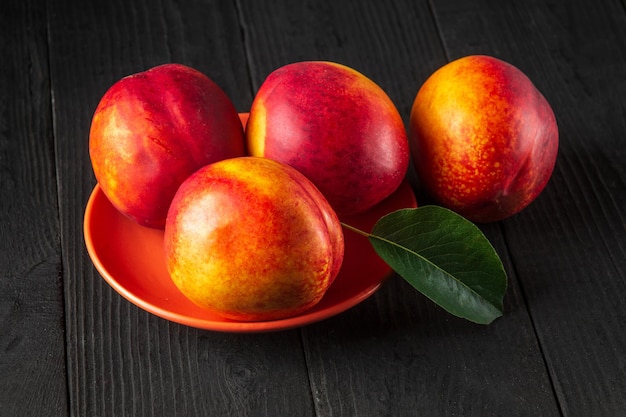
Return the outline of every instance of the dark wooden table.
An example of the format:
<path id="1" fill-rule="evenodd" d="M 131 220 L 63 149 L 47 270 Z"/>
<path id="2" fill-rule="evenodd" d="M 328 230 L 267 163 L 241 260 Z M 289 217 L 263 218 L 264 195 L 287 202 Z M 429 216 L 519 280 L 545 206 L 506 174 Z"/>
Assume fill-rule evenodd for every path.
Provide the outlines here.
<path id="1" fill-rule="evenodd" d="M 458 1 L 254 1 L 2 0 L 0 14 L 0 416 L 625 416 L 626 410 L 626 6 L 625 0 Z M 372 297 L 341 315 L 299 329 L 263 334 L 234 334 L 206 331 L 172 323 L 143 311 L 116 293 L 95 271 L 84 245 L 82 223 L 85 206 L 95 182 L 88 155 L 88 133 L 93 112 L 103 92 L 120 77 L 166 62 L 180 62 L 201 70 L 227 91 L 239 111 L 247 111 L 260 84 L 271 71 L 289 62 L 312 59 L 337 61 L 361 71 L 388 91 L 406 121 L 417 89 L 433 71 L 450 60 L 469 54 L 490 54 L 519 66 L 536 84 L 554 108 L 561 131 L 560 151 L 553 177 L 541 197 L 518 216 L 482 227 L 503 259 L 509 278 L 504 316 L 489 326 L 475 325 L 447 314 L 394 276 Z"/>

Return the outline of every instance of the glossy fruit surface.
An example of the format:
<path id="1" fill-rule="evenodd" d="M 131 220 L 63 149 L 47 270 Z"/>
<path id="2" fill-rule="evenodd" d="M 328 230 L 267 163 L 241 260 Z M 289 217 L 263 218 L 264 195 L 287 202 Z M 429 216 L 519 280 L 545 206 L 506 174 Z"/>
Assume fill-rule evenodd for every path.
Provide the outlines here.
<path id="1" fill-rule="evenodd" d="M 257 93 L 251 108 L 246 133 L 248 150 L 252 155 L 270 158 L 292 166 L 301 172 L 317 186 L 339 215 L 352 215 L 367 210 L 393 193 L 404 179 L 409 161 L 409 148 L 404 124 L 395 106 L 385 92 L 369 78 L 351 68 L 333 62 L 305 61 L 284 66 L 269 74 Z"/>
<path id="2" fill-rule="evenodd" d="M 319 302 L 337 275 L 343 261 L 344 247 L 343 233 L 338 218 L 322 195 L 309 180 L 293 168 L 266 158 L 244 157 L 225 160 L 206 166 L 195 173 L 183 183 L 173 199 L 167 218 L 164 239 L 166 265 L 173 282 L 185 296 L 195 303 L 230 319 L 249 321 L 270 320 L 294 316 L 307 310 Z"/>
<path id="3" fill-rule="evenodd" d="M 112 85 L 99 102 L 93 117 L 90 133 L 89 149 L 94 174 L 104 193 L 118 210 L 143 226 L 163 228 L 170 203 L 179 185 L 192 173 L 204 165 L 224 159 L 244 155 L 243 131 L 238 114 L 229 98 L 213 81 L 195 69 L 179 64 L 166 64 L 123 78 Z"/>
<path id="4" fill-rule="evenodd" d="M 449 63 L 432 74 L 419 90 L 412 108 L 410 122 L 410 140 L 414 164 L 422 185 L 441 204 L 476 222 L 490 222 L 506 218 L 520 211 L 537 198 L 549 180 L 555 164 L 558 148 L 558 129 L 554 113 L 548 102 L 524 73 L 512 65 L 489 56 L 468 56 Z"/>

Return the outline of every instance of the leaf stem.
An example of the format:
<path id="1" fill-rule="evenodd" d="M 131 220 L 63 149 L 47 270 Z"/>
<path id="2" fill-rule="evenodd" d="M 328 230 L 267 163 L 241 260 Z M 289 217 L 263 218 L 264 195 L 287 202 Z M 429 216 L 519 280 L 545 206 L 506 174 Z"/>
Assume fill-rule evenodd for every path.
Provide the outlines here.
<path id="1" fill-rule="evenodd" d="M 407 250 L 403 246 L 393 241 L 384 238 L 380 236 L 369 233 L 366 232 L 348 224 L 340 222 L 341 225 L 348 229 L 369 239 L 373 238 L 404 250 Z M 421 257 L 418 253 L 413 252 L 414 255 Z"/>
<path id="2" fill-rule="evenodd" d="M 341 225 L 350 230 L 363 236 L 368 238 L 372 236 L 371 234 L 354 227 L 345 223 L 341 222 Z"/>

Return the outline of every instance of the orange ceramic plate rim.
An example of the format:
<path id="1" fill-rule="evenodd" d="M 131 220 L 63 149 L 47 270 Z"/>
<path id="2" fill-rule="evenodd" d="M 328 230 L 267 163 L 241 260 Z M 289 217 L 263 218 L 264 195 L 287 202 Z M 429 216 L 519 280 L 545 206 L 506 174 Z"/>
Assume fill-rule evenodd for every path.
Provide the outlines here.
<path id="1" fill-rule="evenodd" d="M 98 220 L 94 217 L 94 208 L 100 198 L 106 198 L 97 183 L 92 192 L 86 207 L 84 221 L 84 237 L 88 253 L 96 269 L 106 282 L 117 292 L 126 299 L 137 306 L 159 317 L 181 324 L 202 329 L 226 332 L 242 333 L 265 332 L 283 330 L 299 327 L 329 318 L 347 310 L 365 300 L 378 290 L 384 281 L 390 274 L 385 275 L 377 282 L 349 296 L 334 304 L 318 309 L 314 307 L 306 312 L 296 316 L 278 320 L 255 322 L 221 321 L 190 316 L 160 307 L 135 294 L 124 285 L 113 275 L 102 261 L 97 250 L 92 233 L 92 223 Z"/>
<path id="2" fill-rule="evenodd" d="M 94 233 L 102 233 L 102 227 L 95 227 L 99 220 L 115 220 L 120 227 L 127 231 L 142 226 L 134 225 L 125 227 L 121 219 L 127 219 L 113 207 L 97 183 L 91 194 L 86 207 L 83 224 L 85 244 L 89 255 L 97 271 L 112 288 L 127 300 L 146 311 L 170 321 L 196 328 L 223 332 L 244 333 L 266 332 L 292 329 L 317 322 L 339 314 L 362 302 L 376 292 L 393 271 L 377 257 L 366 240 L 355 241 L 355 235 L 350 236 L 346 235 L 346 255 L 343 269 L 324 297 L 319 303 L 300 315 L 278 320 L 254 322 L 242 322 L 223 319 L 211 312 L 205 313 L 216 318 L 205 318 L 183 313 L 157 305 L 133 290 L 132 285 L 125 285 L 121 276 L 116 276 L 111 270 L 116 265 L 106 264 L 102 258 L 107 256 L 106 250 L 98 251 L 102 241 L 98 241 Z M 408 207 L 416 207 L 415 197 L 409 184 L 405 181 L 392 196 L 371 210 L 369 214 L 355 216 L 349 219 L 349 223 L 364 230 L 373 227 L 372 216 L 378 218 L 393 209 Z M 360 263 L 355 266 L 355 258 L 361 258 L 363 251 L 369 251 L 375 262 L 371 261 L 363 267 Z M 366 278 L 355 284 L 344 275 L 352 273 L 366 274 Z M 110 213 L 109 218 L 98 219 L 96 214 L 108 209 Z M 245 129 L 249 113 L 240 113 L 239 116 Z M 112 245 L 111 236 L 107 235 L 103 240 Z M 173 298 L 180 298 L 182 294 L 173 295 L 168 293 Z M 347 256 L 350 250 L 353 256 Z M 192 302 L 185 299 L 187 305 Z M 126 277 L 134 275 L 126 273 Z"/>

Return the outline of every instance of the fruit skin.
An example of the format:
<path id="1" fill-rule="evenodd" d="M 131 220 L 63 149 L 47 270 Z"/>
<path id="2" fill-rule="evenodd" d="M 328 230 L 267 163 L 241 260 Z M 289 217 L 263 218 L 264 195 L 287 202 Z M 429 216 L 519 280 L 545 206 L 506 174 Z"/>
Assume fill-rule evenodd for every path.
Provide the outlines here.
<path id="1" fill-rule="evenodd" d="M 243 130 L 237 111 L 223 90 L 206 76 L 195 69 L 179 64 L 165 64 L 124 78 L 113 84 L 101 99 L 95 111 L 90 129 L 89 150 L 95 176 L 105 195 L 118 210 L 143 226 L 163 228 L 170 203 L 179 185 L 191 174 L 202 166 L 223 159 L 244 155 L 245 149 Z"/>
<path id="2" fill-rule="evenodd" d="M 354 231 L 344 227 L 344 236 L 345 248 L 343 264 L 338 276 L 346 281 L 357 279 L 367 276 L 381 276 L 390 275 L 394 270 L 377 254 L 369 240 L 360 234 Z M 364 212 L 350 216 L 345 216 L 340 219 L 343 223 L 370 234 L 374 226 L 380 218 L 394 211 L 406 208 L 417 208 L 418 204 L 410 184 L 405 180 L 391 196 Z"/>
<path id="3" fill-rule="evenodd" d="M 248 152 L 253 155 L 266 157 L 291 165 L 301 172 L 317 186 L 340 216 L 363 212 L 389 196 L 400 185 L 407 171 L 410 155 L 406 130 L 400 115 L 391 100 L 379 86 L 359 72 L 338 63 L 319 61 L 303 61 L 283 66 L 270 74 L 260 87 L 251 106 L 246 133 Z"/>
<path id="4" fill-rule="evenodd" d="M 243 321 L 271 320 L 297 315 L 318 303 L 339 272 L 344 254 L 343 233 L 337 216 L 323 196 L 307 178 L 291 167 L 265 158 L 242 157 L 217 162 L 199 170 L 183 183 L 174 198 L 168 214 L 164 236 L 164 248 L 167 267 L 174 284 L 192 301 L 227 318 Z"/>
<path id="5" fill-rule="evenodd" d="M 553 171 L 558 151 L 558 129 L 554 113 L 548 102 L 523 72 L 510 64 L 489 56 L 476 55 L 458 59 L 442 67 L 430 76 L 417 93 L 411 112 L 409 134 L 414 164 L 421 183 L 431 196 L 441 204 L 476 222 L 491 222 L 506 218 L 520 211 L 533 201 L 545 187 Z"/>

